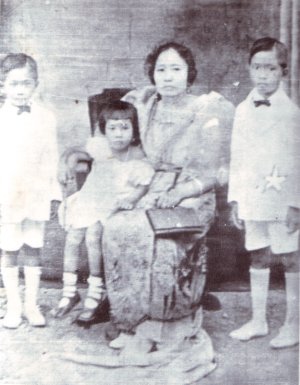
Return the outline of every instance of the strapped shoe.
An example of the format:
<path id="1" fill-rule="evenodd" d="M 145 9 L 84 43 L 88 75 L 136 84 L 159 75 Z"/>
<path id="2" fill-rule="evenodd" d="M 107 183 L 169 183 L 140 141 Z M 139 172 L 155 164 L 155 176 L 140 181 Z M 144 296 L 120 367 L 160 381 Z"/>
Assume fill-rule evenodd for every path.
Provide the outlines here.
<path id="1" fill-rule="evenodd" d="M 51 315 L 55 318 L 62 318 L 67 314 L 80 302 L 81 298 L 78 292 L 77 291 L 73 297 L 63 297 L 60 302 L 61 302 L 65 303 L 61 306 L 59 306 L 51 311 Z"/>
<path id="2" fill-rule="evenodd" d="M 104 298 L 104 299 L 100 301 L 96 307 L 92 308 L 84 307 L 83 311 L 79 314 L 75 321 L 76 324 L 83 327 L 88 328 L 92 325 L 94 324 L 101 323 L 109 321 L 110 318 L 109 313 L 109 302 L 107 297 Z"/>

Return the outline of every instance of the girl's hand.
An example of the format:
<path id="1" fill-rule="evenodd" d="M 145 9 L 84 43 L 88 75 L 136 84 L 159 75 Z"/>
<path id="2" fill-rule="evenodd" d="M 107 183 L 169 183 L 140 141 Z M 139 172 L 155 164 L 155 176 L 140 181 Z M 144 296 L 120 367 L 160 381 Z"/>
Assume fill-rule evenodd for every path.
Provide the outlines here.
<path id="1" fill-rule="evenodd" d="M 75 179 L 76 178 L 76 174 L 75 167 L 74 168 L 70 168 L 67 164 L 63 164 L 63 163 L 59 165 L 58 177 L 58 181 L 63 185 L 65 185 L 70 181 Z"/>
<path id="2" fill-rule="evenodd" d="M 161 208 L 173 208 L 178 205 L 181 201 L 181 196 L 178 195 L 175 190 L 170 190 L 172 191 L 162 193 L 158 198 L 156 203 L 156 207 Z"/>
<path id="3" fill-rule="evenodd" d="M 290 207 L 288 209 L 286 220 L 286 224 L 288 228 L 288 233 L 290 234 L 300 229 L 300 208 Z"/>
<path id="4" fill-rule="evenodd" d="M 231 203 L 231 210 L 229 219 L 230 223 L 234 226 L 239 230 L 243 230 L 244 229 L 244 225 L 242 220 L 239 219 L 238 212 L 238 205 L 236 202 L 232 202 L 234 203 Z"/>
<path id="5" fill-rule="evenodd" d="M 116 210 L 132 210 L 135 206 L 135 204 L 131 201 L 129 199 L 123 198 L 125 199 L 119 199 L 121 200 L 117 201 L 115 206 Z"/>
<path id="6" fill-rule="evenodd" d="M 144 210 L 156 207 L 156 204 L 158 197 L 157 193 L 148 193 L 138 201 L 135 208 L 146 209 Z"/>

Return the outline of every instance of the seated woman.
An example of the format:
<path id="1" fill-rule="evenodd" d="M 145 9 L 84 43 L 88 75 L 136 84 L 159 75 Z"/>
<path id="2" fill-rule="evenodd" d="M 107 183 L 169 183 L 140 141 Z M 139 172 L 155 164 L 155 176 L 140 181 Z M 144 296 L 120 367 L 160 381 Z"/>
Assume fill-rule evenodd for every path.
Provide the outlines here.
<path id="1" fill-rule="evenodd" d="M 140 133 L 142 144 L 148 159 L 156 170 L 155 177 L 146 196 L 139 202 L 138 209 L 117 214 L 108 221 L 103 243 L 106 281 L 113 322 L 121 332 L 120 336 L 109 344 L 114 348 L 122 348 L 128 345 L 132 346 L 136 340 L 143 340 L 145 352 L 172 345 L 177 347 L 184 339 L 204 334 L 201 328 L 201 298 L 203 291 L 206 249 L 205 244 L 205 236 L 215 217 L 215 196 L 214 187 L 218 182 L 218 178 L 227 167 L 231 126 L 234 107 L 220 95 L 214 92 L 207 95 L 195 96 L 189 93 L 189 88 L 195 80 L 197 73 L 193 56 L 189 49 L 177 43 L 170 42 L 155 49 L 148 57 L 146 63 L 150 80 L 154 86 L 128 93 L 123 99 L 135 105 L 139 113 Z M 173 237 L 155 237 L 144 210 L 151 208 L 172 208 L 178 206 L 194 208 L 203 226 L 202 234 L 185 235 Z M 189 292 L 183 289 L 188 286 Z"/>
<path id="2" fill-rule="evenodd" d="M 149 78 L 153 86 L 125 94 L 124 100 L 133 103 L 138 110 L 141 142 L 147 157 L 156 171 L 148 192 L 139 202 L 136 209 L 116 213 L 107 222 L 102 241 L 107 292 L 110 303 L 112 321 L 120 333 L 119 337 L 110 342 L 110 347 L 121 349 L 120 356 L 92 358 L 91 363 L 103 366 L 145 366 L 158 363 L 166 368 L 166 373 L 174 375 L 179 383 L 185 384 L 199 379 L 215 368 L 213 349 L 209 337 L 202 328 L 202 309 L 201 302 L 205 281 L 206 255 L 205 236 L 214 220 L 215 212 L 215 188 L 219 176 L 227 167 L 231 126 L 234 107 L 220 95 L 214 92 L 207 95 L 197 96 L 190 94 L 189 89 L 196 77 L 195 61 L 189 48 L 171 41 L 155 49 L 146 60 Z M 202 234 L 179 234 L 161 237 L 155 236 L 145 210 L 153 208 L 173 208 L 177 206 L 194 209 L 202 225 Z M 73 355 L 70 359 L 77 361 L 82 359 Z M 84 362 L 89 363 L 88 359 L 84 356 Z"/>

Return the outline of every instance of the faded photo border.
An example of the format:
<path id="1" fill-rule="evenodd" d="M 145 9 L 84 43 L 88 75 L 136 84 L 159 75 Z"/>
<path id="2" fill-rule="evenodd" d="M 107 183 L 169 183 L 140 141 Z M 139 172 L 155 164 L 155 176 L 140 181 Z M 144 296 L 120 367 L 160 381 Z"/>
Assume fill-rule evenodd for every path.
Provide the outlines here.
<path id="1" fill-rule="evenodd" d="M 246 98 L 252 88 L 248 70 L 248 55 L 250 47 L 257 38 L 271 36 L 285 43 L 289 51 L 288 73 L 281 86 L 296 105 L 300 107 L 300 38 L 299 23 L 300 9 L 299 0 L 0 0 L 0 61 L 9 53 L 22 52 L 33 57 L 38 63 L 39 83 L 34 98 L 53 112 L 56 119 L 59 156 L 71 147 L 82 147 L 97 129 L 93 115 L 93 104 L 102 95 L 121 97 L 128 91 L 150 85 L 144 64 L 147 56 L 155 46 L 168 41 L 176 41 L 189 47 L 194 55 L 198 72 L 196 80 L 189 91 L 196 95 L 218 92 L 236 107 Z M 99 323 L 88 328 L 79 328 L 73 321 L 82 307 L 80 304 L 73 314 L 60 321 L 50 316 L 61 297 L 65 233 L 55 217 L 46 224 L 42 261 L 43 268 L 39 302 L 48 322 L 46 328 L 33 328 L 24 321 L 16 331 L 0 327 L 0 385 L 127 385 L 167 385 L 166 378 L 157 376 L 159 365 L 151 370 L 142 367 L 106 368 L 97 366 L 97 357 L 109 357 L 111 353 L 107 345 L 105 323 Z M 251 315 L 251 305 L 248 270 L 249 256 L 243 245 L 243 233 L 232 233 L 223 228 L 218 228 L 211 243 L 212 259 L 211 288 L 221 303 L 221 310 L 204 312 L 203 327 L 211 338 L 215 352 L 216 370 L 196 383 L 206 385 L 299 385 L 299 346 L 277 350 L 269 348 L 270 336 L 243 343 L 230 339 L 229 333 Z M 275 263 L 269 295 L 267 313 L 270 320 L 270 333 L 274 336 L 284 319 L 285 309 L 284 275 Z M 79 271 L 79 292 L 83 298 L 87 284 L 88 268 L 86 248 L 82 244 Z M 75 181 L 70 182 L 68 195 L 81 187 L 87 173 L 85 164 L 81 164 Z M 77 353 L 87 358 L 80 364 L 64 360 L 60 356 Z M 0 286 L 0 318 L 4 317 L 6 306 L 5 290 Z M 20 270 L 20 295 L 25 296 L 24 272 Z M 0 87 L 0 109 L 5 100 L 2 77 Z M 174 374 L 167 384 L 184 385 Z M 226 201 L 226 188 L 221 198 Z M 25 255 L 20 255 L 21 265 Z"/>

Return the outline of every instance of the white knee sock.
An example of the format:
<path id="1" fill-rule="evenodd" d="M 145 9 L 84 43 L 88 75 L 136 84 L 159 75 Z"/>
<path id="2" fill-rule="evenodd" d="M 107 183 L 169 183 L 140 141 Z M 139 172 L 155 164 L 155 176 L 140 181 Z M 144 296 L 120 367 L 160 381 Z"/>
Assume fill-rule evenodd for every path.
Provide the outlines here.
<path id="1" fill-rule="evenodd" d="M 299 326 L 299 272 L 286 272 L 285 275 L 286 297 L 286 316 L 285 323 L 297 327 Z"/>
<path id="2" fill-rule="evenodd" d="M 6 294 L 7 300 L 7 311 L 3 321 L 3 325 L 8 328 L 16 328 L 20 325 L 21 321 L 22 309 L 22 305 L 19 290 L 19 269 L 16 265 L 15 267 L 2 267 L 2 276 Z"/>
<path id="3" fill-rule="evenodd" d="M 27 319 L 32 326 L 45 326 L 46 321 L 39 308 L 37 303 L 38 299 L 40 281 L 41 273 L 41 268 L 37 266 L 24 266 L 25 286 L 25 314 Z"/>
<path id="4" fill-rule="evenodd" d="M 256 269 L 251 267 L 250 270 L 251 295 L 252 303 L 252 318 L 254 322 L 262 323 L 266 323 L 266 313 L 269 284 L 270 268 L 262 269 Z"/>
<path id="5" fill-rule="evenodd" d="M 78 280 L 77 274 L 69 272 L 64 272 L 63 275 L 63 285 L 64 283 L 63 292 L 63 297 L 67 297 L 70 298 L 75 296 L 77 289 L 77 278 Z"/>
<path id="6" fill-rule="evenodd" d="M 88 288 L 87 297 L 84 303 L 84 306 L 88 308 L 95 308 L 99 303 L 102 297 L 105 290 L 103 280 L 101 277 L 89 276 L 88 281 L 89 286 Z"/>

